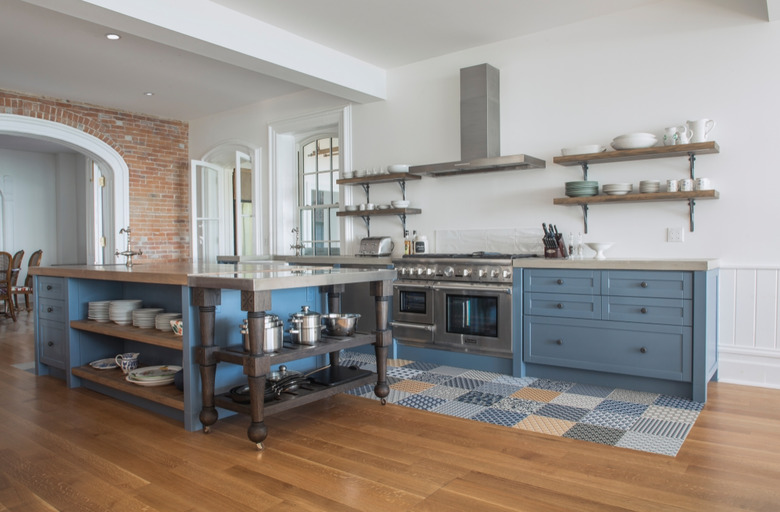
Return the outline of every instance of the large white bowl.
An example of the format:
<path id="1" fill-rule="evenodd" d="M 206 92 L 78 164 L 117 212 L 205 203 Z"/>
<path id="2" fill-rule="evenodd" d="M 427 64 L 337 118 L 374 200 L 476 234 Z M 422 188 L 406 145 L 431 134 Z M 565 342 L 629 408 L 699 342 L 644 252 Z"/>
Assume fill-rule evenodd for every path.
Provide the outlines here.
<path id="1" fill-rule="evenodd" d="M 605 151 L 607 147 L 600 145 L 593 144 L 591 145 L 583 145 L 566 148 L 562 148 L 561 152 L 563 156 L 574 155 L 586 154 L 599 153 Z"/>
<path id="2" fill-rule="evenodd" d="M 603 253 L 615 244 L 611 242 L 607 243 L 603 242 L 587 242 L 586 245 L 597 253 L 593 259 L 602 260 L 607 258 Z"/>
<path id="3" fill-rule="evenodd" d="M 409 205 L 411 203 L 407 200 L 395 200 L 390 202 L 394 208 L 407 208 Z"/>
<path id="4" fill-rule="evenodd" d="M 633 133 L 631 134 L 625 134 L 614 138 L 611 144 L 613 148 L 618 150 L 625 149 L 635 149 L 653 147 L 658 141 L 657 137 L 651 133 Z"/>
<path id="5" fill-rule="evenodd" d="M 393 173 L 404 173 L 409 172 L 409 165 L 407 164 L 392 164 L 387 167 L 388 172 Z"/>

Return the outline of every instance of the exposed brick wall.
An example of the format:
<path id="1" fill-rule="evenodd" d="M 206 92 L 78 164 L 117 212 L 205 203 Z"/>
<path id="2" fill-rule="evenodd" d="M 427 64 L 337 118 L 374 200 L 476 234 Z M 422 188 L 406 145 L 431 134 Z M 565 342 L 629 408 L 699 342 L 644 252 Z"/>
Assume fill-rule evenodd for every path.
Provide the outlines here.
<path id="1" fill-rule="evenodd" d="M 31 96 L 0 90 L 0 112 L 53 121 L 81 130 L 105 142 L 120 154 L 129 167 L 129 213 L 134 247 L 143 249 L 143 259 L 162 261 L 187 261 L 190 255 L 189 238 L 189 188 L 188 123 L 113 110 L 93 105 L 77 104 L 62 100 Z M 117 247 L 123 250 L 124 238 L 117 233 Z"/>

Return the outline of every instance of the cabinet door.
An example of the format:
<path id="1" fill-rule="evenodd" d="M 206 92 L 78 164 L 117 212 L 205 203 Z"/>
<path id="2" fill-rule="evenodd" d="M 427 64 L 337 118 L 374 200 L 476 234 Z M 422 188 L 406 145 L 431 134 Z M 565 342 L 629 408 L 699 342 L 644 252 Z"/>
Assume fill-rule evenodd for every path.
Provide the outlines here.
<path id="1" fill-rule="evenodd" d="M 546 269 L 524 269 L 524 292 L 540 292 L 596 295 L 600 294 L 601 282 L 601 271 Z"/>
<path id="2" fill-rule="evenodd" d="M 602 294 L 607 295 L 642 297 L 692 299 L 692 276 L 690 272 L 644 271 L 604 271 L 602 275 Z"/>
<path id="3" fill-rule="evenodd" d="M 636 324 L 615 322 L 528 317 L 524 327 L 524 361 L 531 363 L 656 378 L 669 380 L 691 382 L 691 329 L 686 327 L 664 326 L 646 326 L 639 330 Z"/>
<path id="4" fill-rule="evenodd" d="M 608 320 L 659 324 L 689 326 L 692 324 L 692 301 L 687 299 L 666 299 L 648 298 L 603 296 L 603 319 Z"/>
<path id="5" fill-rule="evenodd" d="M 563 294 L 540 293 L 526 292 L 524 295 L 524 315 L 537 315 L 574 318 L 578 318 L 597 319 L 601 318 L 601 302 L 600 297 L 591 295 Z"/>
<path id="6" fill-rule="evenodd" d="M 48 365 L 62 369 L 65 369 L 65 329 L 62 322 L 56 322 L 43 319 L 39 321 L 39 337 L 40 361 Z"/>

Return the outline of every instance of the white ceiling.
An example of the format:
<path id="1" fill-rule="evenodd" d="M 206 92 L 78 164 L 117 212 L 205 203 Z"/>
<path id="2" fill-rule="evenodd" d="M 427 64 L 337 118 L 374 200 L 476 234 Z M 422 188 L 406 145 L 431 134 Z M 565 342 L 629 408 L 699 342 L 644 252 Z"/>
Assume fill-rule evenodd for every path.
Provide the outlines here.
<path id="1" fill-rule="evenodd" d="M 189 121 L 310 88 L 358 102 L 383 99 L 387 70 L 450 53 L 665 0 L 138 0 L 0 0 L 0 88 L 172 119 Z M 753 0 L 770 11 L 780 0 Z M 108 41 L 104 35 L 109 32 L 121 33 L 120 41 Z"/>

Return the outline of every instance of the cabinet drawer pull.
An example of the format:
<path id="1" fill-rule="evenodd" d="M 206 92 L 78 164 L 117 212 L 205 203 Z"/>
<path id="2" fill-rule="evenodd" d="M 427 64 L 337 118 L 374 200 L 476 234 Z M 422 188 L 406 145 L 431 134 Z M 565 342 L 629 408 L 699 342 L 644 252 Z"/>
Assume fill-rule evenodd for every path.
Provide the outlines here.
<path id="1" fill-rule="evenodd" d="M 640 309 L 640 312 L 643 314 L 647 314 L 648 311 L 647 308 L 644 307 Z"/>
<path id="2" fill-rule="evenodd" d="M 563 341 L 562 343 L 562 339 L 557 339 L 555 343 L 558 345 L 562 345 Z"/>
<path id="3" fill-rule="evenodd" d="M 640 352 L 644 354 L 644 353 L 648 352 L 647 351 L 646 347 L 641 347 L 640 350 Z"/>
<path id="4" fill-rule="evenodd" d="M 648 287 L 648 283 L 643 281 L 643 283 L 642 281 L 640 285 L 642 288 L 646 288 Z"/>
<path id="5" fill-rule="evenodd" d="M 47 312 L 51 313 L 52 311 L 53 313 L 53 309 L 50 305 L 48 308 L 47 306 Z"/>
<path id="6" fill-rule="evenodd" d="M 563 309 L 564 305 L 561 303 L 559 303 L 555 306 L 559 309 Z"/>
<path id="7" fill-rule="evenodd" d="M 559 285 L 563 285 L 564 283 L 565 282 L 561 279 L 559 279 L 555 282 Z"/>
<path id="8" fill-rule="evenodd" d="M 51 285 L 47 285 L 46 287 L 47 291 L 51 291 L 53 288 L 53 286 Z"/>
<path id="9" fill-rule="evenodd" d="M 47 345 L 50 347 L 51 347 L 55 344 L 54 343 L 53 341 L 49 341 Z"/>

